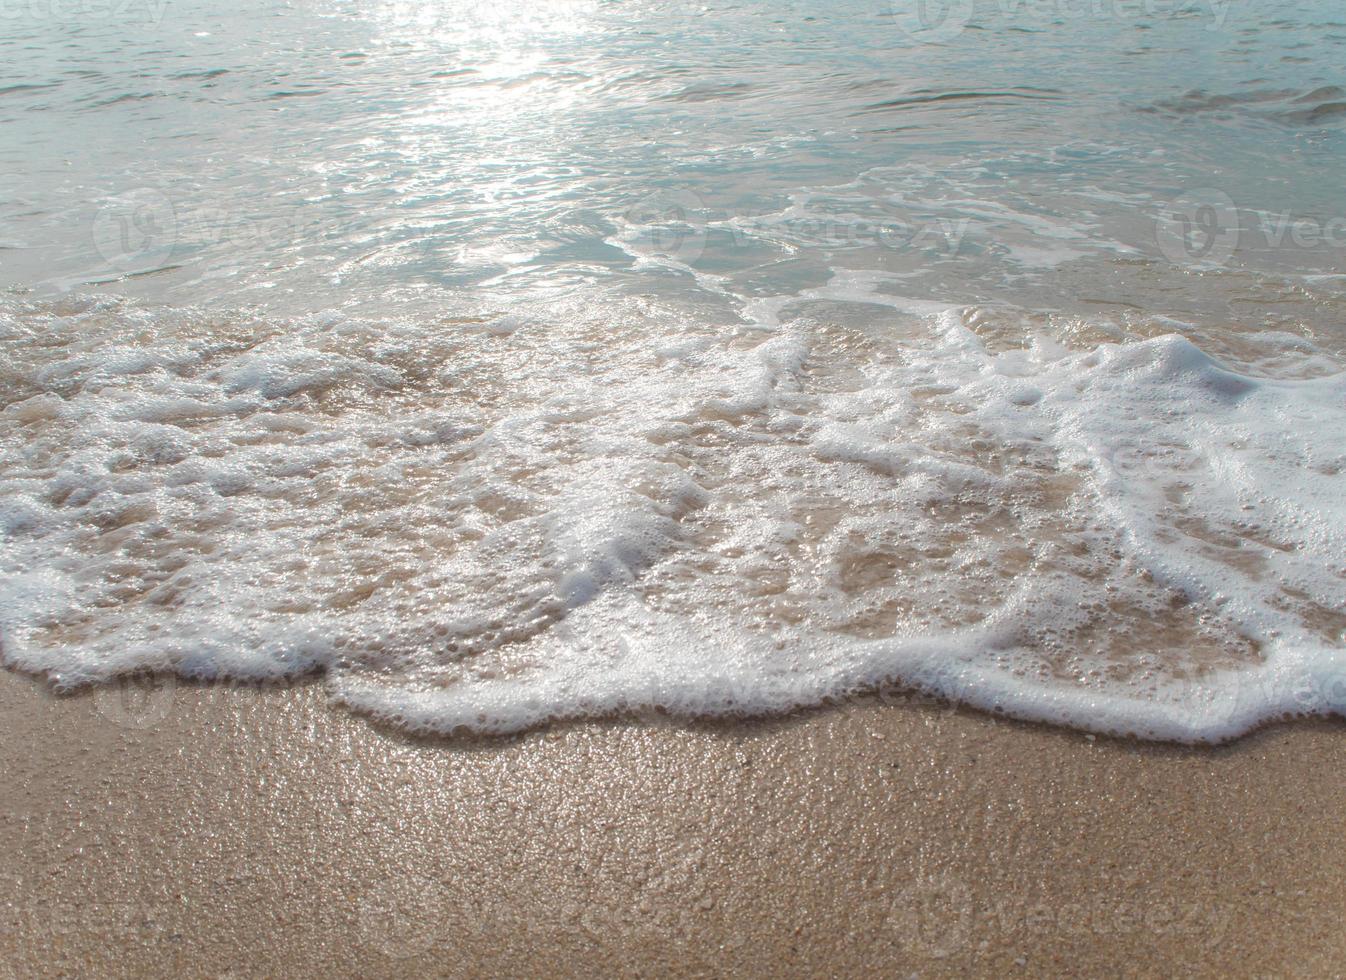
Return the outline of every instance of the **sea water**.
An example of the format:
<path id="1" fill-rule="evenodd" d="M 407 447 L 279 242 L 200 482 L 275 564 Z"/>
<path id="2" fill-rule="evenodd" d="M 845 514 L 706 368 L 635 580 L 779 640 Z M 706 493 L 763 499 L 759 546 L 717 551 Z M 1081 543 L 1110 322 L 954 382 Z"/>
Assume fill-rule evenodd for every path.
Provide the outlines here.
<path id="1" fill-rule="evenodd" d="M 0 638 L 5 663 L 70 688 L 151 669 L 196 678 L 274 679 L 321 673 L 335 700 L 418 731 L 511 731 L 557 719 L 654 709 L 680 716 L 775 713 L 894 683 L 1020 717 L 1152 738 L 1219 741 L 1279 716 L 1346 712 L 1346 14 L 1335 0 L 630 0 L 242 0 L 0 0 Z"/>

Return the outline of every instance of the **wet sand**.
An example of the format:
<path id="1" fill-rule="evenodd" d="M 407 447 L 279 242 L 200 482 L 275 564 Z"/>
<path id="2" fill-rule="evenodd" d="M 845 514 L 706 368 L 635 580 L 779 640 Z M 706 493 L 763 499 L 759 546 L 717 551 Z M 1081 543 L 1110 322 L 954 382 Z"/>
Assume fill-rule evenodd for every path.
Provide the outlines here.
<path id="1" fill-rule="evenodd" d="M 412 742 L 331 706 L 317 685 L 266 691 L 178 685 L 55 698 L 32 679 L 0 675 L 1 771 L 0 969 L 4 975 L 148 976 L 816 975 L 1071 974 L 1334 974 L 1346 969 L 1346 848 L 1346 727 L 1321 723 L 1275 728 L 1228 748 L 1199 750 L 1115 742 L 890 697 L 770 723 L 686 727 L 662 721 L 577 725 L 496 742 Z"/>

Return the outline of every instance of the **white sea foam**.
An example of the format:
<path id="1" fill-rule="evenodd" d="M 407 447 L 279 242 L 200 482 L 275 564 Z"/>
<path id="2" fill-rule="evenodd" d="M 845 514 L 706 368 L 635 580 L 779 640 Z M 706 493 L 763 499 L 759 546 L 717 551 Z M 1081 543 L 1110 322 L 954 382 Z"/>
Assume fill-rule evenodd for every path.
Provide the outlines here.
<path id="1" fill-rule="evenodd" d="M 1005 713 L 1096 730 L 1184 740 L 1224 740 L 1272 717 L 1346 711 L 1346 496 L 1346 380 L 1333 358 L 1299 336 L 1260 334 L 1229 341 L 1220 361 L 1161 321 L 1114 344 L 1089 340 L 1091 326 L 996 310 L 894 313 L 884 333 L 776 317 L 752 330 L 691 322 L 615 297 L 609 305 L 376 322 L 329 315 L 290 322 L 146 309 L 108 301 L 0 308 L 0 435 L 6 462 L 0 478 L 0 633 L 6 663 L 72 687 L 144 668 L 198 677 L 274 678 L 322 670 L 336 699 L 417 730 L 509 731 L 551 720 L 654 706 L 682 715 L 779 712 L 894 680 Z M 847 280 L 817 292 L 828 299 L 864 285 Z"/>

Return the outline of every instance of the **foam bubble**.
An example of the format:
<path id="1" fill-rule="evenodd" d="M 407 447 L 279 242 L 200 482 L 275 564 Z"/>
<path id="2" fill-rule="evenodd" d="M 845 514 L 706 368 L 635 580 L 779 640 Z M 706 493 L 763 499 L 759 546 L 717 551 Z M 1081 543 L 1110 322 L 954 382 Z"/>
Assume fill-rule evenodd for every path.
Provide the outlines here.
<path id="1" fill-rule="evenodd" d="M 1263 334 L 1218 356 L 1168 324 L 1099 344 L 1085 328 L 1001 310 L 896 312 L 885 332 L 795 320 L 767 331 L 692 323 L 636 303 L 375 322 L 329 315 L 290 322 L 146 309 L 105 300 L 51 307 L 3 300 L 0 435 L 8 462 L 0 479 L 0 626 L 5 662 L 72 687 L 147 668 L 194 677 L 277 678 L 320 669 L 336 699 L 414 729 L 496 731 L 652 706 L 681 715 L 778 712 L 896 680 L 989 709 L 1095 730 L 1183 740 L 1221 740 L 1281 714 L 1327 714 L 1344 709 L 1346 381 L 1333 357 L 1299 336 Z"/>

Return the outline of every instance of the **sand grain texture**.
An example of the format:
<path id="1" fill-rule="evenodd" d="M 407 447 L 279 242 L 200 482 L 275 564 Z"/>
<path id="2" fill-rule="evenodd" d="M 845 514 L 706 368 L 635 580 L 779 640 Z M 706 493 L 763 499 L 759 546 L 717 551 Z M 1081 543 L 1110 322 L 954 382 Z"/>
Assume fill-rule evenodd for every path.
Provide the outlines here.
<path id="1" fill-rule="evenodd" d="M 1320 976 L 1346 969 L 1343 931 L 1346 731 L 1320 723 L 1272 730 L 1225 749 L 1195 750 L 1115 742 L 918 704 L 864 703 L 767 724 L 687 728 L 670 723 L 578 725 L 487 744 L 414 743 L 330 707 L 317 686 L 267 691 L 181 686 L 54 698 L 33 680 L 6 674 L 0 681 L 0 710 L 8 736 L 0 750 L 0 842 L 7 857 L 0 880 L 0 968 L 5 976 L 195 976 L 774 975 L 901 975 L 1118 973 L 1137 976 L 1278 974 Z"/>

